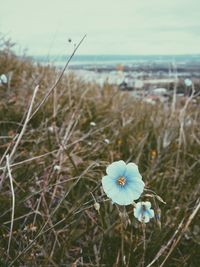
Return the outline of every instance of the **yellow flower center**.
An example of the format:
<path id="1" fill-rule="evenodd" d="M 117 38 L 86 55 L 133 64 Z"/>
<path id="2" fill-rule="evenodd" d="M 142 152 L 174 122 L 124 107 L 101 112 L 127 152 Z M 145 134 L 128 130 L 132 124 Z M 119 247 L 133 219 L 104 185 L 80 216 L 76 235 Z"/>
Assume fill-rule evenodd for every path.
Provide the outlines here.
<path id="1" fill-rule="evenodd" d="M 122 186 L 124 186 L 126 184 L 126 180 L 124 176 L 122 176 L 118 178 L 117 183 Z"/>

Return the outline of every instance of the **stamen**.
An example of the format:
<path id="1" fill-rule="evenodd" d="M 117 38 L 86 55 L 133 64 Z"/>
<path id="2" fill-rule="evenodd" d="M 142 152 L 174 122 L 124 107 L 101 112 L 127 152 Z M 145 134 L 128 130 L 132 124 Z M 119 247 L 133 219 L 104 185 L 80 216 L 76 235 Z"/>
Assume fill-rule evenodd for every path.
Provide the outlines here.
<path id="1" fill-rule="evenodd" d="M 117 183 L 122 186 L 124 186 L 126 184 L 126 180 L 124 176 L 122 176 L 118 178 Z"/>

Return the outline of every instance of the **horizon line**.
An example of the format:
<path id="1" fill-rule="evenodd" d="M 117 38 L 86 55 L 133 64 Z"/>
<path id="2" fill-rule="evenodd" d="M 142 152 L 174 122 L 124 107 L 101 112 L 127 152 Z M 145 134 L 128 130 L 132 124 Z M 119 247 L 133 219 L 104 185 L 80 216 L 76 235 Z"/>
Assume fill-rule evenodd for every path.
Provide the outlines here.
<path id="1" fill-rule="evenodd" d="M 104 54 L 100 53 L 96 54 L 78 54 L 78 53 L 73 56 L 200 56 L 200 52 L 198 53 L 178 53 L 164 54 L 158 53 L 160 54 L 148 54 L 144 53 L 134 54 Z M 55 53 L 53 54 L 41 54 L 37 53 L 39 54 L 27 54 L 27 56 L 32 56 L 30 57 L 39 56 L 68 56 L 72 55 L 70 53 L 68 54 Z"/>

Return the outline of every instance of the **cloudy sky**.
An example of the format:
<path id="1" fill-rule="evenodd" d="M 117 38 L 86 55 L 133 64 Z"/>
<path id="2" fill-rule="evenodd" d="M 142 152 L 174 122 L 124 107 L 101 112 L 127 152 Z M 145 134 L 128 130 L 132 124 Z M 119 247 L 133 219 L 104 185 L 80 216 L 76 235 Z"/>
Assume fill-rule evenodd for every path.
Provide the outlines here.
<path id="1" fill-rule="evenodd" d="M 79 54 L 189 54 L 200 53 L 200 0 L 0 0 L 0 33 L 7 34 L 18 43 L 20 48 L 28 48 L 28 54 L 67 54 L 71 52 L 74 44 L 79 42 L 83 35 L 87 33 L 87 37 L 79 50 Z M 73 42 L 69 43 L 67 38 L 71 38 Z"/>

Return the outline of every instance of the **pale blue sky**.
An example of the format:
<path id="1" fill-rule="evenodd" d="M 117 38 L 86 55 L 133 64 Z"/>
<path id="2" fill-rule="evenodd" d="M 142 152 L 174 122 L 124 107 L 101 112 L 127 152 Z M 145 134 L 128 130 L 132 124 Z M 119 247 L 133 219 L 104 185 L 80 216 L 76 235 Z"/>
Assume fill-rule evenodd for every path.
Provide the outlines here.
<path id="1" fill-rule="evenodd" d="M 0 0 L 0 32 L 8 35 L 19 44 L 21 48 L 28 48 L 28 54 L 57 54 L 70 53 L 73 48 L 73 44 L 68 43 L 68 38 L 72 39 L 74 43 L 78 43 L 84 34 L 87 34 L 87 38 L 79 50 L 79 54 L 175 54 L 200 53 L 200 0 Z"/>

